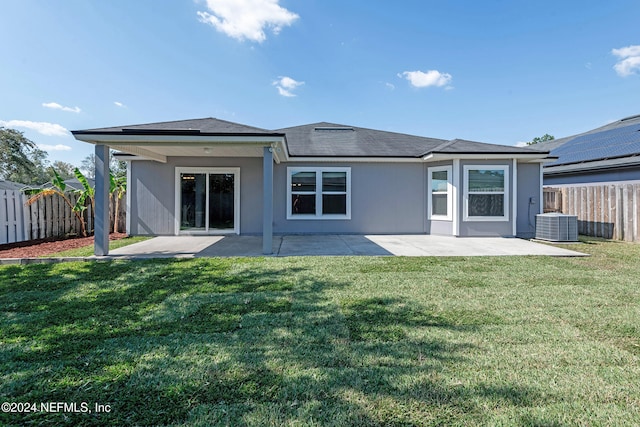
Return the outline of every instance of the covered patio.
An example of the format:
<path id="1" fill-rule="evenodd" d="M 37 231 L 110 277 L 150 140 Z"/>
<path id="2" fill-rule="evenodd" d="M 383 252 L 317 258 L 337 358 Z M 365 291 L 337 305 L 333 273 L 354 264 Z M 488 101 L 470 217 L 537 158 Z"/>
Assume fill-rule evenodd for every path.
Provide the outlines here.
<path id="1" fill-rule="evenodd" d="M 262 254 L 271 255 L 273 244 L 273 175 L 274 163 L 281 163 L 282 148 L 285 138 L 284 134 L 228 122 L 214 121 L 216 127 L 211 129 L 201 126 L 195 128 L 195 123 L 201 124 L 202 120 L 180 121 L 180 128 L 176 129 L 171 122 L 165 123 L 166 129 L 156 124 L 126 127 L 73 131 L 73 135 L 78 139 L 95 145 L 95 256 L 105 256 L 109 254 L 108 240 L 109 226 L 109 189 L 110 185 L 109 162 L 109 149 L 120 152 L 119 158 L 128 162 L 127 187 L 131 187 L 131 161 L 151 161 L 165 165 L 172 156 L 199 158 L 262 158 L 262 236 L 261 240 Z M 214 234 L 219 231 L 209 229 L 208 218 L 204 228 L 194 232 L 182 230 L 179 220 L 178 196 L 176 196 L 175 234 Z M 234 224 L 228 229 L 221 232 L 240 234 L 240 220 L 238 204 L 230 221 Z M 233 175 L 235 183 L 235 203 L 239 203 L 239 176 Z M 217 168 L 223 174 L 232 175 L 230 168 Z M 127 191 L 127 206 L 131 206 L 131 191 Z M 127 215 L 127 232 L 129 232 L 130 211 Z M 181 168 L 189 175 L 189 168 Z M 190 122 L 194 122 L 194 128 L 189 127 Z M 207 189 L 207 202 L 210 195 Z M 232 168 L 238 172 L 239 168 Z"/>

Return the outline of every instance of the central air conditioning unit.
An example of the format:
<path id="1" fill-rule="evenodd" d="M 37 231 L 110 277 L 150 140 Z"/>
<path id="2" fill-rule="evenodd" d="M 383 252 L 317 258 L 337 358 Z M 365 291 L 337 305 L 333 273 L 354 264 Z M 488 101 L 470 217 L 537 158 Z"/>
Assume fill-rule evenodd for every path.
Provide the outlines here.
<path id="1" fill-rule="evenodd" d="M 568 215 L 557 213 L 549 213 L 545 214 L 540 214 L 536 215 L 536 239 L 558 242 L 578 242 L 578 232 L 577 217 L 572 215 Z"/>

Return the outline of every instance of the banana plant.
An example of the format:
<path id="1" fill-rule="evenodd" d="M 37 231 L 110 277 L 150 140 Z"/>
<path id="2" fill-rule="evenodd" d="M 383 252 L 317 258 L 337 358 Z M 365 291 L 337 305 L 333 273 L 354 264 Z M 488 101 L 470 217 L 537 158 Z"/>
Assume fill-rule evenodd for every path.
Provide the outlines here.
<path id="1" fill-rule="evenodd" d="M 81 225 L 81 230 L 83 237 L 87 236 L 85 221 L 82 213 L 83 209 L 78 209 L 78 201 L 74 204 L 69 197 L 69 193 L 66 190 L 67 186 L 56 170 L 52 168 L 52 170 L 54 175 L 51 181 L 51 186 L 43 188 L 31 188 L 25 191 L 30 196 L 26 203 L 28 205 L 32 205 L 42 198 L 55 195 L 59 196 L 72 211 L 80 223 Z M 79 173 L 78 169 L 75 170 Z"/>
<path id="2" fill-rule="evenodd" d="M 91 186 L 88 180 L 77 167 L 73 172 L 83 188 L 72 191 L 79 196 L 74 203 L 70 200 L 67 186 L 64 181 L 55 169 L 51 168 L 54 176 L 51 181 L 51 185 L 45 188 L 36 188 L 25 190 L 31 196 L 27 201 L 27 205 L 31 205 L 42 198 L 52 195 L 58 195 L 70 208 L 80 222 L 83 236 L 87 236 L 86 223 L 84 219 L 84 212 L 87 208 L 87 198 L 89 201 L 92 209 L 92 213 L 95 213 L 95 188 Z M 119 207 L 119 203 L 126 191 L 126 177 L 115 177 L 110 172 L 110 186 L 109 191 L 110 195 L 116 195 L 115 204 L 115 211 L 114 232 L 117 232 L 118 224 L 118 218 L 117 214 Z"/>
<path id="3" fill-rule="evenodd" d="M 120 201 L 126 192 L 126 176 L 114 177 L 114 175 L 110 173 L 110 194 L 115 195 L 114 220 L 114 226 L 113 231 L 114 233 L 118 232 L 118 224 L 119 216 L 118 214 Z"/>
<path id="4" fill-rule="evenodd" d="M 76 202 L 74 209 L 80 211 L 84 211 L 86 208 L 86 200 L 89 199 L 91 206 L 93 212 L 95 212 L 95 190 L 90 184 L 87 179 L 78 168 L 74 168 L 74 173 L 83 188 L 75 191 L 79 196 Z"/>

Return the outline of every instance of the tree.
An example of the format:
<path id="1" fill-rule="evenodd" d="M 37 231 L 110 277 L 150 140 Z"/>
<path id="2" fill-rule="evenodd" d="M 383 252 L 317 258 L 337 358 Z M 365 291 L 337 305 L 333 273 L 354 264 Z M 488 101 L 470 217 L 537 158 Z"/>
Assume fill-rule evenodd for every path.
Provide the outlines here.
<path id="1" fill-rule="evenodd" d="M 26 184 L 42 184 L 50 180 L 46 170 L 48 165 L 47 157 L 47 153 L 41 149 L 37 148 L 36 144 L 24 136 L 22 132 L 16 130 L 0 127 L 0 178 Z"/>
<path id="2" fill-rule="evenodd" d="M 110 149 L 109 154 L 109 164 L 111 173 L 117 178 L 122 177 L 126 177 L 126 162 L 118 159 L 113 156 L 114 151 Z M 80 168 L 88 178 L 95 178 L 95 154 L 90 154 L 82 160 L 81 166 Z"/>
<path id="3" fill-rule="evenodd" d="M 57 160 L 52 163 L 50 171 L 55 170 L 60 176 L 64 180 L 70 179 L 75 177 L 74 169 L 76 169 L 75 166 L 67 162 Z M 53 174 L 52 177 L 53 179 Z"/>
<path id="4" fill-rule="evenodd" d="M 28 174 L 21 174 L 10 177 L 10 180 L 34 185 L 39 185 L 44 184 L 50 181 L 51 175 L 48 170 L 49 166 L 48 155 L 46 151 L 36 148 L 30 155 L 34 165 L 34 168 L 32 172 Z"/>
<path id="5" fill-rule="evenodd" d="M 81 184 L 83 188 L 75 191 L 79 196 L 76 202 L 75 209 L 82 213 L 86 210 L 86 201 L 88 198 L 90 202 L 92 215 L 96 214 L 95 213 L 95 188 L 90 185 L 87 179 L 78 168 L 74 168 L 74 173 L 76 177 Z"/>
<path id="6" fill-rule="evenodd" d="M 90 154 L 82 160 L 80 169 L 84 172 L 85 176 L 88 178 L 94 179 L 95 177 L 95 156 L 94 154 Z"/>
<path id="7" fill-rule="evenodd" d="M 554 136 L 546 133 L 541 137 L 536 137 L 531 140 L 533 141 L 527 142 L 527 145 L 534 145 L 543 142 L 554 140 L 555 138 Z"/>
<path id="8" fill-rule="evenodd" d="M 114 176 L 114 177 L 123 179 L 126 184 L 127 162 L 118 159 L 113 156 L 113 151 L 110 151 L 110 168 L 111 172 Z"/>
<path id="9" fill-rule="evenodd" d="M 36 145 L 24 136 L 22 132 L 11 129 L 6 129 L 0 126 L 0 173 L 5 180 L 9 175 L 21 169 L 24 170 L 32 171 L 34 167 L 33 163 L 29 156 L 32 151 L 36 149 Z"/>

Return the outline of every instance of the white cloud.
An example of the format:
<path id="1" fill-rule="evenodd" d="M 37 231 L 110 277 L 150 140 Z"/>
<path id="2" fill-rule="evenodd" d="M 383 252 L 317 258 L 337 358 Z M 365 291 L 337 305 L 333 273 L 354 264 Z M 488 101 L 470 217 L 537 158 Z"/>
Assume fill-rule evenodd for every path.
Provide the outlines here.
<path id="1" fill-rule="evenodd" d="M 515 147 L 528 147 L 529 145 L 529 143 L 527 142 L 517 142 L 515 145 Z"/>
<path id="2" fill-rule="evenodd" d="M 28 129 L 33 130 L 41 134 L 49 136 L 68 136 L 69 133 L 67 129 L 60 125 L 46 122 L 37 122 L 21 120 L 0 121 L 0 125 L 9 128 L 24 128 Z"/>
<path id="3" fill-rule="evenodd" d="M 636 73 L 640 71 L 640 45 L 633 45 L 617 49 L 612 49 L 611 53 L 620 59 L 613 67 L 619 76 L 625 77 Z"/>
<path id="4" fill-rule="evenodd" d="M 265 30 L 269 28 L 276 36 L 284 26 L 289 26 L 300 16 L 278 5 L 279 0 L 205 0 L 208 11 L 198 11 L 199 21 L 211 25 L 219 31 L 231 37 L 241 41 L 246 39 L 257 42 L 263 42 L 266 38 Z"/>
<path id="5" fill-rule="evenodd" d="M 118 101 L 114 101 L 114 105 L 116 105 L 118 107 L 122 108 L 126 108 L 124 104 Z"/>
<path id="6" fill-rule="evenodd" d="M 385 85 L 389 90 L 395 90 L 395 85 L 394 85 L 391 83 L 386 82 Z"/>
<path id="7" fill-rule="evenodd" d="M 71 147 L 66 145 L 60 144 L 53 145 L 43 144 L 38 144 L 38 147 L 43 150 L 48 151 L 70 151 Z"/>
<path id="8" fill-rule="evenodd" d="M 52 102 L 48 103 L 43 103 L 42 106 L 46 108 L 62 110 L 63 111 L 76 113 L 80 113 L 81 109 L 78 107 L 70 107 L 62 106 L 62 105 L 55 102 Z"/>
<path id="9" fill-rule="evenodd" d="M 428 70 L 427 72 L 417 71 L 406 71 L 397 75 L 401 78 L 404 78 L 409 81 L 412 86 L 419 88 L 434 86 L 438 87 L 447 86 L 448 89 L 453 87 L 447 85 L 452 81 L 452 76 L 447 73 L 442 73 L 436 70 Z"/>
<path id="10" fill-rule="evenodd" d="M 293 92 L 296 88 L 304 84 L 304 82 L 300 82 L 286 76 L 280 76 L 277 80 L 272 83 L 277 88 L 280 95 L 287 97 L 293 97 L 297 96 Z"/>

